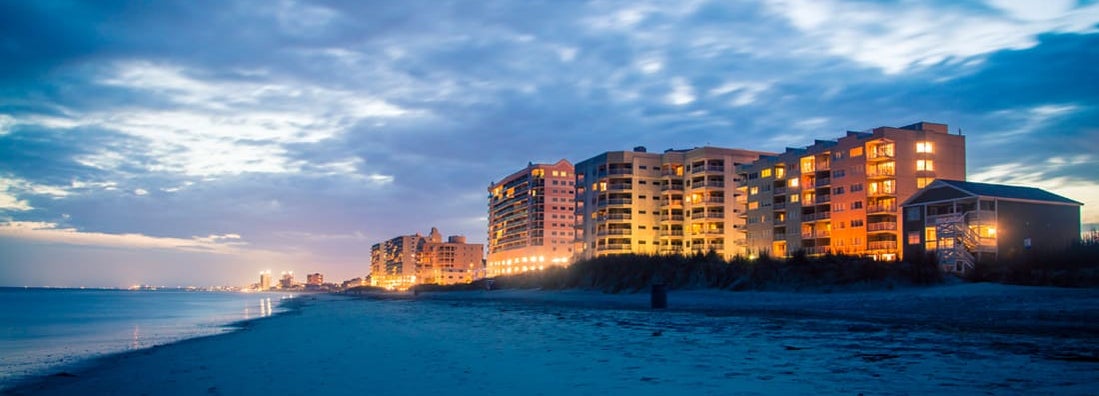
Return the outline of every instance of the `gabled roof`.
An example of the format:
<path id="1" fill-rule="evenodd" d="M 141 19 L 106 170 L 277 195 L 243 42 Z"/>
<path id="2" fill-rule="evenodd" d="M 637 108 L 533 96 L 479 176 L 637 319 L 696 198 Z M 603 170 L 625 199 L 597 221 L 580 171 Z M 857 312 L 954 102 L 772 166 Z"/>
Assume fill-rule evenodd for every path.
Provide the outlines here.
<path id="1" fill-rule="evenodd" d="M 916 193 L 902 204 L 905 205 L 936 201 L 946 197 L 941 192 L 943 188 L 951 188 L 971 196 L 992 197 L 1004 199 L 1053 203 L 1058 204 L 1083 205 L 1082 203 L 1038 188 L 952 180 L 938 179 Z M 938 193 L 928 193 L 936 190 Z"/>

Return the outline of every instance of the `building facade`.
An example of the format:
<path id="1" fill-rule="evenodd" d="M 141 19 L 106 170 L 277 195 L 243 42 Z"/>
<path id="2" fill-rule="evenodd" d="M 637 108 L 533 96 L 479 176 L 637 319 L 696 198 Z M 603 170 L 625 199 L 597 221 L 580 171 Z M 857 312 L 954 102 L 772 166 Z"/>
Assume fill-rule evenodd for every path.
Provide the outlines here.
<path id="1" fill-rule="evenodd" d="M 270 270 L 267 270 L 260 272 L 260 279 L 258 284 L 259 290 L 265 291 L 270 289 L 272 286 L 272 276 Z"/>
<path id="2" fill-rule="evenodd" d="M 319 286 L 324 283 L 323 279 L 323 275 L 319 273 L 307 274 L 307 285 Z"/>
<path id="3" fill-rule="evenodd" d="M 570 264 L 574 252 L 575 206 L 574 166 L 569 162 L 563 159 L 553 164 L 530 164 L 525 168 L 510 175 L 488 187 L 488 257 L 486 263 L 486 274 L 491 277 L 542 269 L 548 266 L 562 266 Z"/>
<path id="4" fill-rule="evenodd" d="M 471 282 L 481 276 L 484 256 L 484 246 L 480 244 L 468 244 L 463 236 L 450 236 L 445 242 L 437 229 L 433 228 L 427 237 L 418 234 L 399 236 L 371 247 L 371 285 L 390 289 L 403 290 L 418 284 L 450 284 Z"/>
<path id="5" fill-rule="evenodd" d="M 766 156 L 738 169 L 743 181 L 739 188 L 746 197 L 744 211 L 747 248 L 750 255 L 765 254 L 784 257 L 800 250 L 812 256 L 829 253 L 867 255 L 884 260 L 900 260 L 901 209 L 899 204 L 937 178 L 965 179 L 965 136 L 949 134 L 946 124 L 921 122 L 899 128 L 880 127 L 868 132 L 850 132 L 836 140 L 819 140 L 805 148 L 790 148 L 778 155 Z"/>
<path id="6" fill-rule="evenodd" d="M 648 254 L 683 254 L 712 251 L 727 257 L 744 253 L 743 217 L 738 216 L 741 206 L 736 203 L 741 198 L 735 187 L 739 179 L 735 166 L 752 162 L 765 153 L 729 148 L 703 147 L 685 150 L 668 150 L 663 153 L 649 153 L 642 146 L 630 151 L 607 152 L 578 163 L 576 169 L 577 250 L 583 258 L 629 253 Z"/>
<path id="7" fill-rule="evenodd" d="M 975 262 L 1008 262 L 1022 259 L 1029 252 L 1052 253 L 1061 251 L 1080 240 L 1081 203 L 1037 188 L 947 180 L 937 180 L 915 194 L 903 203 L 904 219 L 903 223 L 905 256 L 933 254 L 942 271 L 964 273 L 973 269 Z"/>

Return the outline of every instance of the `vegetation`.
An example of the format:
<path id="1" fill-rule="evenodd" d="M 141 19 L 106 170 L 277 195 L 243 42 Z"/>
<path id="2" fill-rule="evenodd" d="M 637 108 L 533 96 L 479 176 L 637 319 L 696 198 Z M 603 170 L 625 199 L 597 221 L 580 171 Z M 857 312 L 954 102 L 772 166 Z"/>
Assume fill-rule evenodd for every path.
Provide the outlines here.
<path id="1" fill-rule="evenodd" d="M 494 278 L 491 282 L 494 289 L 525 289 L 538 288 L 546 290 L 578 289 L 599 290 L 610 293 L 642 291 L 654 284 L 664 284 L 671 289 L 696 289 L 707 288 L 733 290 L 829 290 L 834 287 L 859 285 L 888 288 L 895 284 L 928 284 L 941 282 L 942 278 L 933 261 L 921 260 L 914 262 L 881 262 L 865 257 L 830 255 L 818 257 L 807 257 L 802 251 L 785 260 L 765 256 L 752 260 L 741 257 L 725 260 L 714 252 L 689 256 L 670 255 L 662 256 L 629 254 L 603 257 L 576 262 L 567 268 L 553 267 L 542 271 Z M 415 288 L 420 291 L 443 290 L 472 290 L 489 288 L 482 279 L 472 284 L 447 286 L 421 285 Z"/>
<path id="2" fill-rule="evenodd" d="M 1076 244 L 1065 250 L 1057 252 L 1027 251 L 1011 259 L 1004 259 L 994 262 L 978 262 L 974 270 L 967 274 L 967 280 L 982 282 L 996 282 L 1014 284 L 1071 287 L 1099 287 L 1099 239 L 1085 239 L 1083 242 Z"/>

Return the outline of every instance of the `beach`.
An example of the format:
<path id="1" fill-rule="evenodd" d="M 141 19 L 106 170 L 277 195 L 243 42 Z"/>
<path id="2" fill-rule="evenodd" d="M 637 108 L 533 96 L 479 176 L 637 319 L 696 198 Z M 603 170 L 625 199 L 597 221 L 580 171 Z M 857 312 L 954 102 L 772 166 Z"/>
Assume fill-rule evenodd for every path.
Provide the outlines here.
<path id="1" fill-rule="evenodd" d="M 867 394 L 1026 394 L 1086 395 L 1099 388 L 1099 290 L 1026 287 L 986 284 L 960 284 L 888 291 L 782 292 L 670 291 L 668 310 L 650 310 L 648 293 L 614 295 L 585 291 L 492 291 L 403 294 L 359 298 L 313 294 L 290 300 L 287 313 L 245 322 L 239 331 L 110 356 L 15 386 L 4 394 L 312 394 L 320 391 L 385 395 L 448 394 L 571 394 Z"/>

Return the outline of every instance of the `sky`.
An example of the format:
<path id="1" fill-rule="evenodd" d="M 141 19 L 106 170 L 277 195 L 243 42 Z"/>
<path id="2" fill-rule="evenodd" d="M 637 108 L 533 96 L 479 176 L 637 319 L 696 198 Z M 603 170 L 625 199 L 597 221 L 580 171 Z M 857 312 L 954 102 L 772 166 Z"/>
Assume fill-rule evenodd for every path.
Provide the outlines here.
<path id="1" fill-rule="evenodd" d="M 1084 203 L 1084 223 L 1099 223 L 1099 6 L 1096 1 L 848 1 L 820 0 L 706 1 L 295 1 L 291 0 L 61 1 L 0 1 L 0 286 L 242 285 L 257 281 L 259 271 L 321 273 L 332 282 L 368 274 L 370 245 L 392 237 L 438 229 L 445 235 L 462 234 L 477 244 L 486 241 L 487 185 L 533 162 L 579 161 L 603 152 L 645 146 L 651 151 L 711 145 L 774 152 L 881 126 L 900 126 L 922 121 L 945 123 L 966 136 L 969 180 L 1041 187 Z"/>

